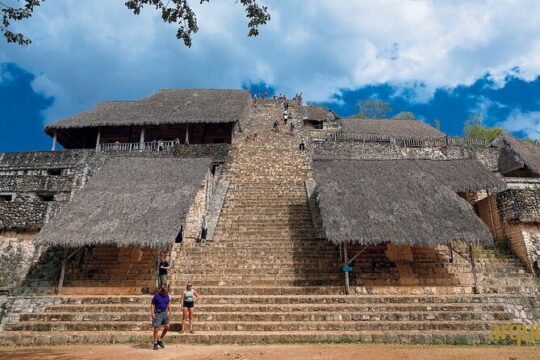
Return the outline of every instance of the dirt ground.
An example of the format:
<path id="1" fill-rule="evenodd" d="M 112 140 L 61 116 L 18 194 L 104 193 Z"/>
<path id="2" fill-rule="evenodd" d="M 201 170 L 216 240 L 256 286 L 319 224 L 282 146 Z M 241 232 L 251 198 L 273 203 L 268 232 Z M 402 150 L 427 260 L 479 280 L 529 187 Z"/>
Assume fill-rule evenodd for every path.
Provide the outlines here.
<path id="1" fill-rule="evenodd" d="M 42 347 L 34 348 L 0 348 L 0 359 L 10 359 L 17 360 L 38 359 L 42 360 L 55 359 L 80 359 L 84 360 L 97 359 L 120 360 L 156 359 L 163 360 L 177 359 L 196 360 L 242 360 L 246 359 L 275 360 L 288 359 L 301 360 L 333 359 L 337 360 L 358 359 L 411 360 L 432 359 L 443 360 L 468 359 L 472 360 L 482 359 L 497 360 L 540 359 L 540 347 L 468 347 L 446 346 L 416 346 L 347 344 L 349 345 L 256 345 L 252 346 L 238 345 L 171 345 L 158 351 L 153 351 L 150 346 L 140 345 L 107 345 Z"/>

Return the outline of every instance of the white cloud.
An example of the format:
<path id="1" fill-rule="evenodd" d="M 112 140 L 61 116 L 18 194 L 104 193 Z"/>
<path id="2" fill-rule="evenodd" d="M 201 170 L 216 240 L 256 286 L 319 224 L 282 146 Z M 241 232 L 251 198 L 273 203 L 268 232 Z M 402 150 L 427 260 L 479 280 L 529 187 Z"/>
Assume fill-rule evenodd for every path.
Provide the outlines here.
<path id="1" fill-rule="evenodd" d="M 519 76 L 529 81 L 540 74 L 540 2 L 536 0 L 504 1 L 437 1 L 367 0 L 265 1 L 272 11 L 272 22 L 262 28 L 259 38 L 247 38 L 247 20 L 241 6 L 234 1 L 213 1 L 202 5 L 192 1 L 198 16 L 200 32 L 194 36 L 192 49 L 187 49 L 175 37 L 176 27 L 162 23 L 158 13 L 149 7 L 136 17 L 125 8 L 124 1 L 96 0 L 46 1 L 32 19 L 16 25 L 35 41 L 31 47 L 20 47 L 0 43 L 0 61 L 13 62 L 38 75 L 33 87 L 57 98 L 47 115 L 47 121 L 55 120 L 91 106 L 97 100 L 142 97 L 164 87 L 239 87 L 244 80 L 268 81 L 280 92 L 291 94 L 303 91 L 307 100 L 324 100 L 341 87 L 358 87 L 368 84 L 387 82 L 398 84 L 425 83 L 418 91 L 418 102 L 427 100 L 435 88 L 469 84 L 489 72 L 501 83 L 508 72 L 516 66 L 520 68 Z"/>
<path id="2" fill-rule="evenodd" d="M 515 110 L 508 116 L 506 120 L 499 124 L 501 126 L 505 129 L 510 132 L 520 132 L 524 134 L 528 137 L 532 139 L 540 140 L 540 111 L 530 112 L 522 112 L 518 110 Z"/>

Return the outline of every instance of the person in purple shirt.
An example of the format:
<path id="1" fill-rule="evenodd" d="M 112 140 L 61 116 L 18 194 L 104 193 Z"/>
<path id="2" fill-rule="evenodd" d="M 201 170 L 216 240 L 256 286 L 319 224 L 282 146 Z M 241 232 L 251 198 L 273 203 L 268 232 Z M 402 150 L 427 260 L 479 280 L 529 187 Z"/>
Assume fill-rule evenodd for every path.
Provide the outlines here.
<path id="1" fill-rule="evenodd" d="M 168 331 L 170 327 L 169 323 L 169 319 L 171 316 L 170 297 L 169 296 L 167 287 L 163 286 L 159 289 L 159 293 L 155 294 L 152 300 L 151 305 L 151 315 L 153 330 L 153 343 L 154 341 L 153 350 L 159 350 L 160 348 L 164 348 L 163 338 Z M 163 328 L 164 327 L 160 337 L 158 339 L 159 329 L 163 324 Z"/>

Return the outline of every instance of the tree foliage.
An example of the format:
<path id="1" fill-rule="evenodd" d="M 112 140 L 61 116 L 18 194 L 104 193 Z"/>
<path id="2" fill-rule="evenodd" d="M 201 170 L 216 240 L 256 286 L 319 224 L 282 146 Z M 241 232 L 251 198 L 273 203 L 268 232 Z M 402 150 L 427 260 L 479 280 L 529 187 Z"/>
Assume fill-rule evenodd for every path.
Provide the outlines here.
<path id="1" fill-rule="evenodd" d="M 192 35 L 199 30 L 196 15 L 189 4 L 187 0 L 170 0 L 166 1 L 158 0 L 127 0 L 125 3 L 126 7 L 132 11 L 135 15 L 139 15 L 144 6 L 150 6 L 161 12 L 161 17 L 164 22 L 177 24 L 177 38 L 182 40 L 187 47 L 190 47 L 192 43 Z M 32 41 L 21 33 L 12 32 L 11 28 L 12 22 L 28 19 L 33 15 L 34 9 L 42 4 L 44 0 L 23 0 L 21 5 L 17 0 L 17 6 L 6 4 L 0 0 L 0 8 L 3 14 L 2 24 L 0 30 L 6 39 L 8 43 L 16 43 L 22 45 L 28 45 Z M 248 27 L 249 31 L 248 36 L 257 36 L 259 33 L 259 26 L 266 24 L 270 19 L 270 15 L 267 7 L 259 5 L 256 0 L 238 0 L 245 10 L 246 16 L 249 20 Z M 202 4 L 211 0 L 197 0 Z"/>
<path id="2" fill-rule="evenodd" d="M 483 139 L 488 142 L 492 142 L 496 138 L 505 134 L 505 132 L 502 128 L 498 127 L 487 127 L 483 125 L 483 118 L 481 114 L 472 114 L 469 118 L 465 123 L 464 130 L 465 135 L 467 138 L 478 139 Z"/>
<path id="3" fill-rule="evenodd" d="M 14 32 L 10 30 L 11 24 L 14 21 L 18 21 L 30 18 L 32 15 L 35 8 L 41 5 L 42 1 L 38 0 L 24 0 L 23 5 L 11 6 L 0 1 L 0 8 L 2 12 L 2 25 L 0 26 L 0 30 L 8 43 L 15 43 L 23 45 L 27 45 L 31 43 L 30 39 L 26 38 L 23 34 Z"/>
<path id="4" fill-rule="evenodd" d="M 384 101 L 377 99 L 365 99 L 358 102 L 357 106 L 359 111 L 358 117 L 371 119 L 384 118 L 388 113 L 392 111 L 391 105 Z"/>
<path id="5" fill-rule="evenodd" d="M 400 112 L 393 117 L 393 119 L 400 120 L 417 120 L 416 116 L 411 112 Z"/>

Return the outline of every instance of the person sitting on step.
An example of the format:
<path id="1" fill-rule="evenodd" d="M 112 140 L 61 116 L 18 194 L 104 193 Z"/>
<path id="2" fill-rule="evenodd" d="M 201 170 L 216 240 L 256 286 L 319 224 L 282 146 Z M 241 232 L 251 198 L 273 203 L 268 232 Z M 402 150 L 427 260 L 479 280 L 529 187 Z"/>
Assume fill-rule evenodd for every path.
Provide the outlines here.
<path id="1" fill-rule="evenodd" d="M 197 291 L 193 289 L 191 281 L 186 284 L 186 290 L 183 292 L 181 301 L 182 305 L 182 316 L 181 329 L 181 333 L 184 333 L 186 316 L 187 318 L 189 315 L 189 327 L 190 333 L 193 333 L 193 315 L 194 305 L 195 301 L 200 299 L 200 295 Z"/>
<path id="2" fill-rule="evenodd" d="M 163 339 L 170 327 L 169 323 L 171 318 L 172 314 L 170 303 L 170 299 L 167 287 L 162 286 L 157 294 L 155 294 L 152 300 L 151 305 L 151 315 L 153 330 L 153 350 L 158 350 L 164 347 Z M 163 330 L 161 334 L 158 339 L 159 330 L 160 326 L 163 326 Z"/>

